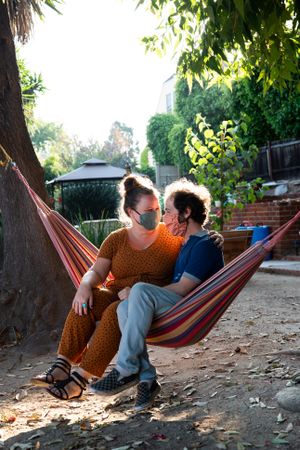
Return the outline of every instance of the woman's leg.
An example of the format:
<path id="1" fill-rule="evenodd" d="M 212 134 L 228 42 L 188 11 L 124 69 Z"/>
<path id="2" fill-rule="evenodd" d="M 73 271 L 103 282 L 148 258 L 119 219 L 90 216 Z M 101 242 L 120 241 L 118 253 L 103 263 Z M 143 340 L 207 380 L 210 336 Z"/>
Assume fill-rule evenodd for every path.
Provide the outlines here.
<path id="1" fill-rule="evenodd" d="M 51 394 L 58 398 L 65 397 L 70 398 L 75 398 L 81 395 L 83 389 L 89 378 L 93 375 L 101 377 L 110 362 L 115 355 L 118 349 L 121 336 L 118 323 L 116 311 L 119 301 L 115 301 L 106 308 L 101 317 L 100 321 L 97 325 L 87 348 L 82 357 L 79 367 L 74 369 L 68 382 L 62 385 L 58 383 L 46 390 Z M 82 377 L 79 384 L 74 381 L 74 377 L 78 379 L 78 374 Z"/>
<path id="2" fill-rule="evenodd" d="M 118 350 L 121 336 L 116 311 L 120 301 L 115 301 L 106 308 L 102 315 L 100 322 L 97 326 L 89 344 L 87 351 L 83 355 L 80 365 L 81 369 L 98 377 L 102 376 L 105 370 Z"/>
<path id="3" fill-rule="evenodd" d="M 115 299 L 115 295 L 110 290 L 103 288 L 99 289 L 93 289 L 93 308 L 88 310 L 88 315 L 78 316 L 72 308 L 69 313 L 65 323 L 60 343 L 58 349 L 58 355 L 64 357 L 76 364 L 80 359 L 88 344 L 96 328 L 96 322 L 100 321 L 103 313 L 106 309 Z"/>
<path id="4" fill-rule="evenodd" d="M 96 323 L 100 320 L 104 311 L 116 298 L 116 294 L 109 290 L 104 288 L 95 288 L 93 291 L 93 308 L 88 310 L 88 315 L 78 316 L 72 308 L 66 320 L 58 350 L 57 359 L 53 366 L 44 373 L 33 377 L 31 381 L 35 384 L 48 384 L 56 381 L 63 380 L 69 377 L 70 369 L 72 364 L 78 363 L 86 350 L 89 341 L 96 327 Z M 82 373 L 83 377 L 87 377 L 88 373 Z"/>

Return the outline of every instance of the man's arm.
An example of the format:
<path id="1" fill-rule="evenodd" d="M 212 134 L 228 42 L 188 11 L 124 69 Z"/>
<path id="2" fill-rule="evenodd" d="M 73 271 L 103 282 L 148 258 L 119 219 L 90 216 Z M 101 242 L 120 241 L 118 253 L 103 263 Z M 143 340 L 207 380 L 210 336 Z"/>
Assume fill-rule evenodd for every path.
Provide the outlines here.
<path id="1" fill-rule="evenodd" d="M 176 293 L 181 296 L 185 296 L 197 286 L 200 284 L 200 280 L 198 281 L 189 278 L 182 275 L 179 281 L 179 282 L 168 284 L 170 285 L 164 286 L 164 288 Z"/>

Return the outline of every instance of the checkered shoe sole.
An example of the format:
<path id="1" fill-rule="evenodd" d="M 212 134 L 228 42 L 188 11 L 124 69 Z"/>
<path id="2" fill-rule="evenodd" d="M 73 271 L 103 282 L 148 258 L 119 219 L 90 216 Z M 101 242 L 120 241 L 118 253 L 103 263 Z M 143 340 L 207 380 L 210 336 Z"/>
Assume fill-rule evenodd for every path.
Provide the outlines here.
<path id="1" fill-rule="evenodd" d="M 150 387 L 149 386 L 148 382 L 140 382 L 138 386 L 136 404 L 135 402 L 134 410 L 138 412 L 148 408 L 148 407 L 152 406 L 156 396 L 158 395 L 161 390 L 161 386 L 159 382 L 155 379 Z"/>
<path id="2" fill-rule="evenodd" d="M 93 384 L 89 386 L 88 390 L 93 393 L 103 396 L 107 396 L 114 395 L 127 389 L 137 384 L 139 380 L 138 374 L 135 374 L 119 379 L 120 374 L 116 369 L 112 369 L 112 370 L 107 376 Z"/>

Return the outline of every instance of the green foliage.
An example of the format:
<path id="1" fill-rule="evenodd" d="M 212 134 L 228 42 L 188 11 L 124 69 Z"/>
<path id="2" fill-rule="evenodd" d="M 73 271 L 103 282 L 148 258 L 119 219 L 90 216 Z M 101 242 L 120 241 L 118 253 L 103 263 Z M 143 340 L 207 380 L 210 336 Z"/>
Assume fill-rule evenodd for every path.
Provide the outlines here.
<path id="1" fill-rule="evenodd" d="M 94 222 L 91 216 L 89 220 L 83 219 L 81 215 L 80 215 L 75 219 L 78 226 L 79 231 L 92 243 L 93 243 L 98 249 L 109 233 L 109 229 L 107 226 L 107 216 L 105 211 L 100 215 L 99 221 Z"/>
<path id="2" fill-rule="evenodd" d="M 103 159 L 107 160 L 110 164 L 125 168 L 128 165 L 133 169 L 137 166 L 137 159 L 139 152 L 138 143 L 134 141 L 133 129 L 129 127 L 123 123 L 115 121 L 111 128 L 109 137 L 107 141 L 105 141 L 102 149 Z"/>
<path id="3" fill-rule="evenodd" d="M 198 83 L 194 83 L 190 92 L 186 79 L 181 79 L 176 83 L 175 94 L 175 110 L 177 114 L 186 125 L 188 127 L 194 127 L 194 119 L 196 115 L 200 113 L 211 125 L 212 129 L 217 130 L 220 123 L 227 118 L 229 118 L 229 109 L 231 102 L 231 92 L 224 84 L 220 86 L 215 85 L 208 88 L 208 84 L 203 80 L 201 81 L 201 85 Z"/>
<path id="4" fill-rule="evenodd" d="M 151 151 L 149 147 L 147 146 L 146 146 L 140 155 L 140 167 L 136 167 L 135 169 L 137 172 L 147 176 L 155 183 L 155 171 L 154 167 L 150 166 L 150 155 Z"/>
<path id="5" fill-rule="evenodd" d="M 224 218 L 229 218 L 233 208 L 242 208 L 248 203 L 253 203 L 257 199 L 263 197 L 262 180 L 258 178 L 249 182 L 243 181 L 243 175 L 250 170 L 258 152 L 258 148 L 253 145 L 246 149 L 242 146 L 242 141 L 239 135 L 241 129 L 246 130 L 246 126 L 243 122 L 238 126 L 234 126 L 232 121 L 223 121 L 220 126 L 220 130 L 216 134 L 202 116 L 198 115 L 196 118 L 199 132 L 204 134 L 204 142 L 189 128 L 186 143 L 186 151 L 189 155 L 194 166 L 191 170 L 199 184 L 205 184 L 210 190 L 214 201 L 220 201 L 221 206 L 220 223 L 220 228 L 223 228 Z"/>
<path id="6" fill-rule="evenodd" d="M 51 155 L 45 160 L 43 165 L 45 182 L 46 181 L 48 181 L 52 180 L 62 174 L 64 171 L 60 161 L 58 155 Z"/>
<path id="7" fill-rule="evenodd" d="M 147 130 L 147 139 L 148 145 L 151 150 L 155 160 L 157 164 L 166 165 L 170 165 L 174 164 L 174 157 L 171 149 L 169 145 L 169 141 L 168 137 L 169 133 L 175 124 L 178 123 L 178 118 L 173 114 L 169 113 L 167 114 L 157 114 L 151 117 L 148 123 Z"/>
<path id="8" fill-rule="evenodd" d="M 44 92 L 45 88 L 43 80 L 41 74 L 37 74 L 33 73 L 26 68 L 25 61 L 19 57 L 17 60 L 19 70 L 20 82 L 22 97 L 25 118 L 28 126 L 32 125 L 33 119 L 33 110 L 36 105 L 36 101 L 39 94 Z"/>
<path id="9" fill-rule="evenodd" d="M 9 17 L 10 25 L 13 35 L 19 39 L 22 43 L 26 43 L 30 36 L 33 26 L 34 20 L 34 16 L 37 15 L 40 19 L 44 19 L 44 10 L 43 6 L 45 5 L 60 14 L 59 9 L 58 11 L 57 6 L 62 4 L 64 0 L 40 0 L 22 1 L 2 0 L 2 3 L 6 3 L 9 13 Z"/>
<path id="10" fill-rule="evenodd" d="M 104 160 L 109 164 L 124 167 L 128 164 L 134 169 L 136 165 L 137 157 L 139 150 L 137 145 L 134 141 L 133 130 L 125 125 L 118 122 L 114 123 L 111 129 L 109 139 L 103 145 L 96 141 L 90 140 L 85 143 L 75 137 L 68 136 L 61 125 L 50 122 L 46 122 L 39 120 L 35 120 L 29 130 L 32 142 L 36 152 L 46 172 L 45 179 L 50 180 L 58 175 L 66 173 L 79 167 L 85 161 L 92 158 L 96 158 Z"/>
<path id="11" fill-rule="evenodd" d="M 300 18 L 300 8 L 298 0 L 198 0 L 138 0 L 138 6 L 143 5 L 153 13 L 159 20 L 159 24 L 154 35 L 143 39 L 147 49 L 163 55 L 170 45 L 179 55 L 178 73 L 185 76 L 191 86 L 193 77 L 197 78 L 200 74 L 221 75 L 229 82 L 233 74 L 237 75 L 258 73 L 258 80 L 262 79 L 265 91 L 273 85 L 283 88 L 298 73 L 299 67 L 298 63 L 300 36 L 299 30 Z"/>
<path id="12" fill-rule="evenodd" d="M 74 137 L 71 142 L 70 149 L 70 160 L 71 164 L 69 169 L 75 169 L 79 167 L 87 160 L 92 158 L 96 158 L 102 160 L 107 160 L 103 153 L 103 147 L 98 141 L 90 140 L 85 144 L 76 137 Z"/>
<path id="13" fill-rule="evenodd" d="M 274 88 L 270 88 L 265 95 L 263 91 L 263 86 L 261 82 L 257 83 L 254 77 L 242 79 L 234 83 L 231 98 L 230 114 L 234 119 L 238 120 L 242 117 L 247 123 L 248 127 L 247 132 L 244 137 L 244 141 L 246 145 L 255 142 L 256 145 L 265 145 L 267 141 L 277 140 L 291 138 L 296 138 L 300 137 L 300 123 L 299 119 L 300 111 L 300 93 L 297 89 L 297 82 L 300 80 L 299 75 L 294 82 L 290 82 L 287 87 L 280 92 Z"/>
<path id="14" fill-rule="evenodd" d="M 157 182 L 156 181 L 156 176 L 154 167 L 147 166 L 149 167 L 145 167 L 142 169 L 141 167 L 137 167 L 135 168 L 135 172 L 140 173 L 140 174 L 149 178 L 150 178 L 153 183 Z"/>
<path id="15" fill-rule="evenodd" d="M 140 156 L 140 165 L 141 169 L 143 169 L 149 167 L 149 155 L 151 151 L 149 147 L 147 145 L 141 153 Z"/>
<path id="16" fill-rule="evenodd" d="M 187 131 L 186 127 L 182 122 L 174 125 L 170 131 L 168 135 L 169 147 L 172 151 L 174 164 L 179 167 L 179 171 L 181 175 L 187 175 L 192 167 L 191 161 L 187 154 L 184 151 L 185 146 L 185 142 Z"/>
<path id="17" fill-rule="evenodd" d="M 76 218 L 80 217 L 84 220 L 97 219 L 104 215 L 108 218 L 115 217 L 119 200 L 118 190 L 116 184 L 112 183 L 89 183 L 75 184 L 68 184 L 63 187 L 63 205 L 64 209 L 63 214 L 67 219 L 73 223 L 76 222 Z"/>

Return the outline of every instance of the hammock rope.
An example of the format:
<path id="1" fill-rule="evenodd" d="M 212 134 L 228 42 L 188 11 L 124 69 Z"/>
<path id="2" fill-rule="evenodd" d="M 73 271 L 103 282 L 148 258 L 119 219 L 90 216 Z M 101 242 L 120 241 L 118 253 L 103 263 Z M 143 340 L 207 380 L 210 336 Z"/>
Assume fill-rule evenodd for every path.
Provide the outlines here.
<path id="1" fill-rule="evenodd" d="M 218 272 L 179 301 L 170 309 L 156 318 L 152 324 L 147 340 L 147 344 L 169 347 L 180 347 L 194 344 L 204 338 L 221 317 L 256 271 L 266 256 L 283 237 L 286 233 L 300 218 L 300 210 L 298 213 L 286 223 L 262 240 L 257 242 L 224 267 Z M 75 286 L 78 287 L 82 276 L 96 260 L 98 249 L 91 243 L 57 212 L 50 209 L 32 189 L 15 164 L 10 165 L 24 185 L 37 208 L 38 213 L 53 243 Z"/>

